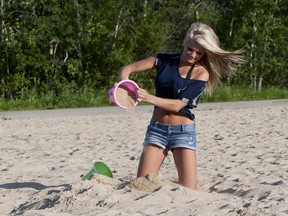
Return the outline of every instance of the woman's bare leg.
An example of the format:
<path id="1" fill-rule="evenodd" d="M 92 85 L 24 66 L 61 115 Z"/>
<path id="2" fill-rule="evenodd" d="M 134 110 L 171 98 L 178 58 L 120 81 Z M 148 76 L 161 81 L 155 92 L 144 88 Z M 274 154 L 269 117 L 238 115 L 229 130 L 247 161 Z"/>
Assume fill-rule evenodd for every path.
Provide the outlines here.
<path id="1" fill-rule="evenodd" d="M 137 176 L 138 177 L 146 176 L 149 172 L 150 173 L 158 174 L 158 172 L 163 161 L 164 161 L 166 154 L 167 154 L 165 150 L 155 145 L 145 145 L 142 152 L 140 160 L 138 169 Z"/>
<path id="2" fill-rule="evenodd" d="M 197 180 L 197 166 L 196 151 L 190 149 L 184 148 L 175 148 L 171 151 L 173 152 L 173 157 L 177 168 L 178 174 L 178 178 L 179 184 L 184 185 L 182 186 L 190 188 L 194 189 L 198 189 L 199 186 Z"/>

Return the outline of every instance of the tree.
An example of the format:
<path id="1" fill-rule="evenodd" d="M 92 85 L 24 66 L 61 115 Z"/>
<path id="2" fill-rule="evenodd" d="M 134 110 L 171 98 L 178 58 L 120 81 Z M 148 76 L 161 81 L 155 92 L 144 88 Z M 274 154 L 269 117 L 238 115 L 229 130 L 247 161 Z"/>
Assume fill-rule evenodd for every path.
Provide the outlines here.
<path id="1" fill-rule="evenodd" d="M 251 83 L 251 87 L 255 90 L 261 91 L 263 83 L 264 81 L 267 86 L 268 84 L 275 85 L 280 85 L 279 80 L 274 79 L 273 74 L 282 74 L 284 68 L 282 67 L 286 64 L 284 60 L 283 49 L 288 46 L 287 41 L 283 41 L 283 37 L 287 32 L 287 22 L 282 20 L 281 11 L 284 1 L 276 0 L 255 0 L 241 0 L 236 3 L 234 8 L 235 12 L 237 29 L 233 39 L 234 44 L 241 45 L 246 49 L 247 53 L 246 57 L 248 61 L 248 66 L 241 75 L 246 81 L 250 79 L 246 75 L 250 76 Z M 287 73 L 287 69 L 284 73 Z"/>
<path id="2" fill-rule="evenodd" d="M 200 21 L 212 26 L 219 37 L 222 47 L 229 50 L 243 48 L 245 52 L 247 63 L 239 68 L 237 76 L 228 82 L 250 86 L 261 91 L 262 86 L 276 86 L 287 87 L 287 52 L 288 46 L 286 38 L 288 31 L 288 7 L 287 0 L 237 0 L 233 1 L 225 0 L 185 0 L 180 2 L 176 0 L 99 0 L 95 1 L 89 0 L 26 0 L 20 1 L 0 0 L 0 94 L 2 98 L 22 98 L 29 94 L 42 95 L 58 95 L 68 88 L 72 92 L 84 90 L 87 86 L 91 89 L 107 89 L 117 81 L 117 71 L 121 66 L 146 57 L 157 52 L 180 52 L 182 48 L 182 42 L 187 30 L 193 22 Z M 147 88 L 152 88 L 155 73 L 151 72 L 137 77 L 138 82 Z"/>

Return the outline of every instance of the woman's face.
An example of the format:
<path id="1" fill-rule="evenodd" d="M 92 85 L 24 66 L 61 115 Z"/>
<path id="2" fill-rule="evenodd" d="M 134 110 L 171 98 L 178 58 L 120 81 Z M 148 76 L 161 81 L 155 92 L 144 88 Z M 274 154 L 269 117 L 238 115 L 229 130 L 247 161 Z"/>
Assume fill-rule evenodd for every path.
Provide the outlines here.
<path id="1" fill-rule="evenodd" d="M 182 63 L 190 64 L 194 64 L 200 60 L 203 56 L 205 53 L 205 49 L 202 47 L 197 43 L 193 40 L 188 40 L 184 45 L 184 47 L 182 55 L 182 61 L 185 61 Z"/>

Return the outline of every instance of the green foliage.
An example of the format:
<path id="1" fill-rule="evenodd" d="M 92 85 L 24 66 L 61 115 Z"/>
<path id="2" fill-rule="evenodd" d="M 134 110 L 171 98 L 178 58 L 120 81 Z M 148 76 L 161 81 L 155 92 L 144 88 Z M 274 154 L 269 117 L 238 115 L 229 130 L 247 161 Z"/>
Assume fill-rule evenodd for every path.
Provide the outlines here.
<path id="1" fill-rule="evenodd" d="M 36 93 L 31 92 L 31 94 L 27 95 L 21 99 L 0 99 L 0 110 L 3 111 L 14 110 L 12 111 L 21 110 L 47 109 L 75 108 L 96 107 L 107 105 L 110 104 L 107 97 L 107 90 L 96 90 L 89 87 L 85 86 L 82 91 L 78 91 L 74 85 L 69 85 L 58 95 L 52 93 L 45 95 L 40 96 Z"/>
<path id="2" fill-rule="evenodd" d="M 241 101 L 261 100 L 274 99 L 283 99 L 288 98 L 288 89 L 284 88 L 277 88 L 273 87 L 269 88 L 264 88 L 261 92 L 255 91 L 252 89 L 248 87 L 244 86 L 231 86 L 224 85 L 216 87 L 212 94 L 213 95 L 206 94 L 204 93 L 201 99 L 201 102 L 210 102 Z"/>
<path id="3" fill-rule="evenodd" d="M 110 102 L 109 101 L 107 96 L 108 90 L 105 89 L 101 90 L 96 90 L 88 86 L 85 86 L 82 91 L 78 91 L 75 85 L 71 85 L 63 89 L 62 93 L 57 95 L 53 94 L 45 95 L 39 97 L 36 93 L 32 93 L 28 95 L 21 99 L 0 99 L 0 111 L 32 110 L 37 109 L 51 109 L 72 108 L 76 108 L 95 107 L 115 105 Z M 288 89 L 275 88 L 273 87 L 269 88 L 265 88 L 260 92 L 256 92 L 249 88 L 242 86 L 232 86 L 223 85 L 218 87 L 213 91 L 212 95 L 207 94 L 203 94 L 201 98 L 201 103 L 209 102 L 240 101 L 260 100 L 273 99 L 281 99 L 288 98 Z M 145 103 L 141 103 L 138 105 L 146 105 Z M 150 91 L 153 93 L 153 90 Z"/>
<path id="4" fill-rule="evenodd" d="M 49 108 L 45 100 L 54 101 L 51 106 L 67 94 L 73 92 L 75 96 L 92 88 L 96 92 L 103 93 L 118 80 L 118 71 L 121 66 L 146 57 L 160 51 L 171 51 L 180 52 L 182 48 L 182 42 L 186 31 L 193 22 L 200 21 L 211 25 L 219 36 L 222 47 L 232 50 L 244 48 L 247 63 L 239 68 L 235 77 L 228 83 L 246 86 L 263 85 L 263 89 L 277 87 L 287 88 L 288 82 L 287 62 L 288 44 L 287 38 L 288 28 L 288 5 L 286 1 L 263 0 L 240 0 L 234 1 L 222 0 L 184 1 L 180 2 L 176 0 L 133 0 L 129 1 L 99 0 L 95 1 L 87 0 L 74 0 L 10 1 L 0 0 L 0 68 L 0 95 L 7 104 L 10 98 L 15 102 L 19 99 L 25 100 L 31 96 L 43 100 L 43 106 Z M 134 79 L 142 86 L 148 89 L 153 89 L 155 72 L 134 75 Z M 78 104 L 77 100 L 69 96 L 71 103 Z M 97 106 L 96 102 L 91 103 Z"/>
<path id="5" fill-rule="evenodd" d="M 287 59 L 287 52 L 288 42 L 284 38 L 288 31 L 287 24 L 287 19 L 283 19 L 283 11 L 287 9 L 287 3 L 283 3 L 286 1 L 262 0 L 242 0 L 240 1 L 236 1 L 234 6 L 235 16 L 237 19 L 235 34 L 233 37 L 233 41 L 234 47 L 245 47 L 247 64 L 242 67 L 241 73 L 239 78 L 243 78 L 247 85 L 252 79 L 256 79 L 260 83 L 262 78 L 265 86 L 278 86 L 287 87 L 288 82 L 287 81 L 287 63 L 285 63 L 285 59 Z M 286 79 L 286 83 L 282 81 Z"/>

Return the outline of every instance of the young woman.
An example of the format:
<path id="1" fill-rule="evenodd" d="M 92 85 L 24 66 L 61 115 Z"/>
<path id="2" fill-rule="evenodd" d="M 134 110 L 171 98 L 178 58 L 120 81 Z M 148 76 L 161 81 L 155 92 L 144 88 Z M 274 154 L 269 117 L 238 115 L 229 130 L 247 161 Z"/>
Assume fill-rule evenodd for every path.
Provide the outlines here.
<path id="1" fill-rule="evenodd" d="M 157 174 L 169 150 L 171 151 L 177 168 L 179 184 L 189 188 L 196 189 L 199 187 L 197 180 L 196 149 L 195 115 L 189 110 L 196 107 L 201 94 L 205 87 L 209 91 L 218 83 L 222 75 L 230 76 L 234 74 L 235 69 L 231 63 L 243 63 L 241 51 L 226 51 L 220 48 L 219 41 L 212 28 L 202 23 L 193 23 L 187 32 L 183 44 L 183 49 L 181 53 L 158 53 L 147 58 L 122 67 L 119 71 L 119 80 L 129 79 L 129 75 L 133 73 L 156 69 L 155 88 L 156 92 L 155 96 L 150 94 L 144 89 L 139 88 L 137 92 L 139 99 L 154 105 L 154 109 L 152 117 L 147 129 L 144 145 L 138 169 L 137 177 L 145 176 L 149 173 L 153 173 Z"/>

